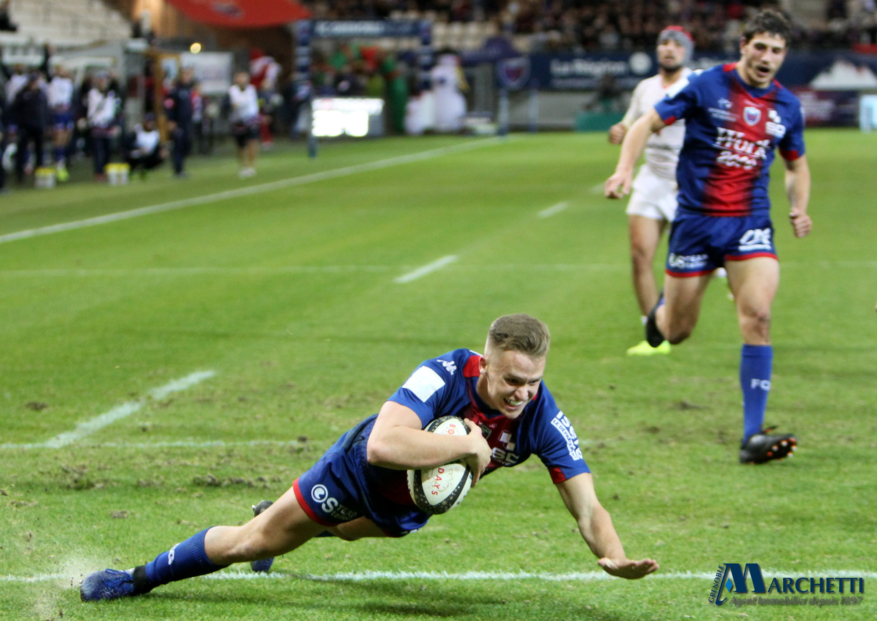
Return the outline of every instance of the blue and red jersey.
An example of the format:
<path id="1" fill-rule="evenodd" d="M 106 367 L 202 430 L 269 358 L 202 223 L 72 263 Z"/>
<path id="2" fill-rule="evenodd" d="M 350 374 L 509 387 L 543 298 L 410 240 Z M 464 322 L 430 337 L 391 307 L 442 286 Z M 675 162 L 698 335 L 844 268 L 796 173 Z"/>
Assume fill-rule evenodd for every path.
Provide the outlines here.
<path id="1" fill-rule="evenodd" d="M 512 467 L 524 462 L 532 455 L 537 455 L 548 469 L 554 483 L 559 483 L 582 473 L 591 472 L 583 458 L 576 433 L 565 414 L 560 410 L 543 382 L 534 397 L 525 407 L 520 416 L 513 420 L 487 406 L 475 390 L 480 373 L 480 355 L 467 349 L 459 349 L 426 361 L 417 368 L 405 383 L 389 400 L 410 408 L 418 415 L 424 428 L 434 419 L 449 415 L 470 419 L 480 427 L 492 451 L 492 459 L 484 474 L 488 474 L 502 467 Z M 367 477 L 381 483 L 381 495 L 402 502 L 410 503 L 404 472 L 366 465 Z"/>
<path id="2" fill-rule="evenodd" d="M 792 161 L 804 155 L 803 127 L 804 123 L 800 101 L 777 81 L 762 90 L 743 83 L 733 63 L 712 68 L 689 78 L 689 84 L 675 95 L 656 104 L 655 109 L 663 121 L 669 125 L 680 119 L 686 119 L 686 134 L 677 169 L 679 210 L 713 216 L 746 216 L 756 214 L 769 214 L 769 172 L 777 147 L 785 160 Z"/>

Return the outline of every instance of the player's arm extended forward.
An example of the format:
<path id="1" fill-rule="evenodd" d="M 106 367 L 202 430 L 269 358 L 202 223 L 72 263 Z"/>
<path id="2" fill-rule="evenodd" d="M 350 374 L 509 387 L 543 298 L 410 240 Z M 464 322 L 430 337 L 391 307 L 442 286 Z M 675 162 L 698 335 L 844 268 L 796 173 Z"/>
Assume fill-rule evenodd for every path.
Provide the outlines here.
<path id="1" fill-rule="evenodd" d="M 392 401 L 387 401 L 382 407 L 367 444 L 367 458 L 370 464 L 391 469 L 405 470 L 419 468 L 430 468 L 461 460 L 472 469 L 473 486 L 490 462 L 491 451 L 478 426 L 468 420 L 464 421 L 471 432 L 465 436 L 439 435 L 423 431 L 421 420 L 414 411 L 407 407 Z"/>
<path id="2" fill-rule="evenodd" d="M 624 549 L 612 523 L 610 515 L 599 502 L 594 489 L 592 475 L 585 472 L 556 485 L 568 509 L 576 521 L 583 537 L 593 553 L 598 559 L 598 565 L 610 575 L 630 579 L 638 579 L 656 571 L 659 567 L 657 562 L 651 559 L 645 559 L 637 561 L 627 559 Z"/>
<path id="3" fill-rule="evenodd" d="M 807 212 L 810 194 L 811 178 L 806 154 L 794 160 L 785 160 L 785 184 L 787 195 L 791 205 L 790 218 L 795 235 L 800 238 L 808 235 L 812 227 L 812 222 Z"/>
<path id="4" fill-rule="evenodd" d="M 614 174 L 605 182 L 605 197 L 616 199 L 629 193 L 631 188 L 634 168 L 644 150 L 649 137 L 653 133 L 662 130 L 666 125 L 658 114 L 653 108 L 637 120 L 626 133 L 622 145 L 619 161 Z"/>

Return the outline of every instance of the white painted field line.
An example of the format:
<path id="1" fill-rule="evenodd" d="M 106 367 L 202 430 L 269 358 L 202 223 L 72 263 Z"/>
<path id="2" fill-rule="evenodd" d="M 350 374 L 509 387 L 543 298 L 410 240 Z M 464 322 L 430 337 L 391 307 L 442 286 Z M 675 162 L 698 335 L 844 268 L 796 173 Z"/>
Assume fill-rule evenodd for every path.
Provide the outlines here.
<path id="1" fill-rule="evenodd" d="M 569 206 L 568 202 L 564 201 L 554 205 L 539 212 L 538 215 L 541 218 L 547 218 L 556 214 L 564 210 Z"/>
<path id="2" fill-rule="evenodd" d="M 59 448 L 67 446 L 141 409 L 145 403 L 139 400 L 124 403 L 114 408 L 109 411 L 83 423 L 79 423 L 73 431 L 63 433 L 43 443 L 18 445 L 12 444 L 2 444 L 0 448 Z M 216 375 L 215 371 L 210 370 L 193 373 L 185 377 L 173 380 L 165 385 L 150 391 L 150 396 L 155 399 L 162 399 L 174 392 L 179 392 Z"/>
<path id="3" fill-rule="evenodd" d="M 81 449 L 91 449 L 114 448 L 129 450 L 134 449 L 195 448 L 193 449 L 208 448 L 279 446 L 296 446 L 300 444 L 295 440 L 283 441 L 259 440 L 250 441 L 230 442 L 218 440 L 214 441 L 173 441 L 145 443 L 119 442 L 113 442 L 86 444 L 80 443 L 76 446 Z M 37 444 L 6 444 L 0 445 L 0 450 L 41 449 L 50 449 L 45 442 Z"/>
<path id="4" fill-rule="evenodd" d="M 510 581 L 529 580 L 547 582 L 586 582 L 611 580 L 614 578 L 603 572 L 580 572 L 560 573 L 538 572 L 486 572 L 476 571 L 452 573 L 448 572 L 415 571 L 411 572 L 387 571 L 345 572 L 324 575 L 296 574 L 282 572 L 260 573 L 249 571 L 230 570 L 212 574 L 202 577 L 209 580 L 273 580 L 296 579 L 325 582 L 360 582 L 380 580 L 402 581 L 413 580 L 494 581 Z M 765 577 L 807 576 L 854 577 L 872 579 L 877 578 L 877 572 L 852 570 L 786 571 L 767 570 L 762 572 Z M 659 572 L 645 578 L 645 580 L 696 580 L 711 581 L 715 579 L 715 572 Z M 30 576 L 0 575 L 0 583 L 27 583 L 77 579 L 78 577 L 62 574 L 39 574 Z"/>
<path id="5" fill-rule="evenodd" d="M 420 278 L 433 272 L 443 268 L 452 263 L 456 262 L 459 258 L 455 255 L 448 255 L 437 260 L 431 263 L 421 267 L 409 273 L 394 279 L 394 282 L 398 284 L 404 284 Z"/>
<path id="6" fill-rule="evenodd" d="M 0 277 L 22 277 L 26 278 L 37 277 L 67 277 L 134 276 L 192 276 L 215 275 L 248 275 L 323 274 L 367 272 L 382 273 L 399 268 L 395 266 L 361 265 L 333 265 L 331 266 L 288 266 L 266 267 L 190 267 L 111 269 L 44 269 L 22 270 L 0 270 Z"/>
<path id="7" fill-rule="evenodd" d="M 225 200 L 317 182 L 424 160 L 448 154 L 499 144 L 504 141 L 496 138 L 485 138 L 447 147 L 331 170 L 293 178 L 190 198 L 87 219 L 0 235 L 0 243 L 5 243 L 45 235 L 125 220 L 142 216 Z"/>

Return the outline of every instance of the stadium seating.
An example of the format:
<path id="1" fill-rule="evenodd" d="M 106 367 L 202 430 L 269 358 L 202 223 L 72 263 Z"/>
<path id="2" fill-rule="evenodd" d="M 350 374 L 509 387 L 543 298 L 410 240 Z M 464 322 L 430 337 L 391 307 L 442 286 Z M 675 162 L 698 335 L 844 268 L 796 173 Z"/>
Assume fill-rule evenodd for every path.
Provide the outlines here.
<path id="1" fill-rule="evenodd" d="M 48 42 L 54 45 L 64 47 L 88 44 L 93 42 L 126 39 L 130 37 L 131 25 L 120 13 L 109 8 L 99 0 L 12 0 L 10 4 L 10 14 L 12 19 L 18 26 L 18 37 L 38 43 Z"/>

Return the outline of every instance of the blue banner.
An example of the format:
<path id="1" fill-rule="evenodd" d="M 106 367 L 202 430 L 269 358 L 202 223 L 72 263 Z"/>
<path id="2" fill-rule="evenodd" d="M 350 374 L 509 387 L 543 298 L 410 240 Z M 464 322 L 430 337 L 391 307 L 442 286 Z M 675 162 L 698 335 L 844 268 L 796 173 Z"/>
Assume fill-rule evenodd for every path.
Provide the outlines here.
<path id="1" fill-rule="evenodd" d="M 607 74 L 613 77 L 616 87 L 621 90 L 632 90 L 641 80 L 657 73 L 657 62 L 654 53 L 636 52 L 631 53 L 563 54 L 533 54 L 529 56 L 529 76 L 526 84 L 520 84 L 518 88 L 529 87 L 534 80 L 539 90 L 597 90 Z M 845 51 L 831 52 L 790 52 L 776 78 L 786 87 L 808 87 L 818 90 L 877 90 L 877 56 Z M 740 55 L 704 54 L 695 54 L 692 64 L 693 69 L 705 69 L 716 65 L 737 61 Z"/>
<path id="2" fill-rule="evenodd" d="M 421 24 L 419 20 L 317 20 L 312 22 L 311 34 L 313 38 L 378 38 L 421 37 Z"/>

